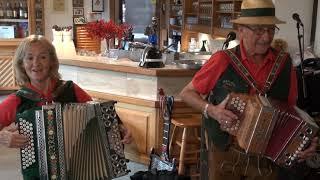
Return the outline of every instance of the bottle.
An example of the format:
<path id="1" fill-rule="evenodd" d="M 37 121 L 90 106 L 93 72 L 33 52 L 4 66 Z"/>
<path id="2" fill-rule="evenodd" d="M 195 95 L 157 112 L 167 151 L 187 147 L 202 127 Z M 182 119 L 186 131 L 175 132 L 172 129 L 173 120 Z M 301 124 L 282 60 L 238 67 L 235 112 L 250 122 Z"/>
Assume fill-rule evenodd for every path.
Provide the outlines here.
<path id="1" fill-rule="evenodd" d="M 19 17 L 18 18 L 19 14 L 19 11 L 17 3 L 15 3 L 13 9 L 13 19 L 18 19 Z"/>
<path id="2" fill-rule="evenodd" d="M 197 42 L 196 42 L 195 38 L 191 38 L 191 40 L 189 44 L 189 52 L 194 52 L 195 51 Z"/>
<path id="3" fill-rule="evenodd" d="M 6 18 L 10 19 L 13 18 L 13 10 L 10 3 L 8 2 L 7 1 L 6 10 Z"/>
<path id="4" fill-rule="evenodd" d="M 19 18 L 21 19 L 24 19 L 24 11 L 22 2 L 20 2 L 19 5 L 19 12 L 18 10 L 19 14 Z"/>
<path id="5" fill-rule="evenodd" d="M 177 50 L 177 52 L 181 52 L 181 43 L 182 42 L 178 41 Z"/>
<path id="6" fill-rule="evenodd" d="M 24 19 L 28 19 L 28 9 L 26 5 L 23 7 L 24 17 Z"/>
<path id="7" fill-rule="evenodd" d="M 0 3 L 0 19 L 4 19 L 5 18 L 4 13 L 4 9 L 2 3 Z"/>
<path id="8" fill-rule="evenodd" d="M 206 40 L 203 40 L 202 42 L 202 46 L 200 50 L 202 52 L 206 52 L 206 46 L 205 48 Z"/>

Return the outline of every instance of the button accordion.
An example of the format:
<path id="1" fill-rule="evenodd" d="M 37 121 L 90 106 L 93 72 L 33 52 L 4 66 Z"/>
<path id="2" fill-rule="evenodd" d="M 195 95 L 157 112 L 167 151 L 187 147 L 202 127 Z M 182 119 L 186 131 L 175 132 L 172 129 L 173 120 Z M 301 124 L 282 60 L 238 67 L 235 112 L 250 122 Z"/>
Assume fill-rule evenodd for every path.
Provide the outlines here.
<path id="1" fill-rule="evenodd" d="M 20 134 L 23 134 L 30 138 L 29 144 L 20 150 L 21 154 L 21 160 L 22 172 L 35 171 L 41 179 L 78 179 L 76 180 L 104 179 L 108 180 L 128 174 L 127 163 L 127 159 L 125 159 L 123 145 L 120 141 L 121 139 L 118 123 L 119 119 L 114 107 L 115 101 L 100 103 L 95 102 L 81 103 L 74 103 L 66 104 L 62 107 L 59 103 L 42 106 L 42 109 L 34 111 L 35 118 L 18 117 L 18 125 Z"/>
<path id="2" fill-rule="evenodd" d="M 222 129 L 235 136 L 236 141 L 241 148 L 247 153 L 262 155 L 270 159 L 281 166 L 292 166 L 297 160 L 297 154 L 308 146 L 313 137 L 317 134 L 319 128 L 310 116 L 296 106 L 289 106 L 285 103 L 273 100 L 263 96 L 255 95 L 251 96 L 246 94 L 235 93 L 231 93 L 227 102 L 226 109 L 230 110 L 238 116 L 238 120 L 231 127 L 221 126 Z"/>

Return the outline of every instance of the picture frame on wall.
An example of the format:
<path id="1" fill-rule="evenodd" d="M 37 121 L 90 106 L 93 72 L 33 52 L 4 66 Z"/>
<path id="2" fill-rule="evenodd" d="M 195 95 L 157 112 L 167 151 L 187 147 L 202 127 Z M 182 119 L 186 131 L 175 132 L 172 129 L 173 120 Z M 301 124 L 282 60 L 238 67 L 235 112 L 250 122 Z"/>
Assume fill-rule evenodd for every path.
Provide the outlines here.
<path id="1" fill-rule="evenodd" d="M 74 7 L 73 10 L 73 16 L 83 16 L 84 14 L 84 8 L 80 8 L 76 7 L 78 8 Z"/>
<path id="2" fill-rule="evenodd" d="M 104 10 L 104 0 L 92 0 L 92 12 L 103 12 Z"/>

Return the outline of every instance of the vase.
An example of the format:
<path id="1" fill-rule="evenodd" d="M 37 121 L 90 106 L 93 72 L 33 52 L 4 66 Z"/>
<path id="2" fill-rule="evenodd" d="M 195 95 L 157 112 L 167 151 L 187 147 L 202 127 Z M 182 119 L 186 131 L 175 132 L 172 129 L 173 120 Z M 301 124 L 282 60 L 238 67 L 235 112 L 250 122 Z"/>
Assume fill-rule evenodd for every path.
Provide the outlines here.
<path id="1" fill-rule="evenodd" d="M 106 47 L 103 53 L 102 52 L 102 56 L 108 56 L 110 48 L 110 39 L 105 39 L 106 43 Z"/>

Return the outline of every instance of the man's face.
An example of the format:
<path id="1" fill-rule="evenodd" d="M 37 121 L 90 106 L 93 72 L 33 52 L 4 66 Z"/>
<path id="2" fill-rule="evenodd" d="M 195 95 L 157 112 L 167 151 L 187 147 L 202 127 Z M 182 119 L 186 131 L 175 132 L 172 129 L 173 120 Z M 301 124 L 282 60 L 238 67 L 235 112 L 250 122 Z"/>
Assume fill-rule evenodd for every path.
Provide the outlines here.
<path id="1" fill-rule="evenodd" d="M 240 25 L 239 28 L 239 32 L 240 38 L 242 38 L 245 48 L 249 56 L 254 55 L 261 55 L 265 54 L 270 46 L 275 34 L 279 29 L 274 25 Z"/>

